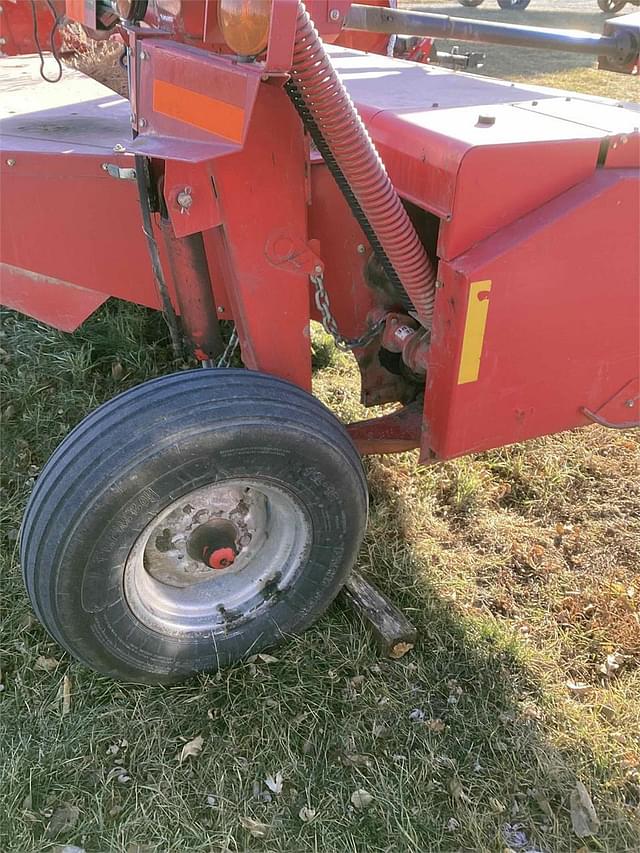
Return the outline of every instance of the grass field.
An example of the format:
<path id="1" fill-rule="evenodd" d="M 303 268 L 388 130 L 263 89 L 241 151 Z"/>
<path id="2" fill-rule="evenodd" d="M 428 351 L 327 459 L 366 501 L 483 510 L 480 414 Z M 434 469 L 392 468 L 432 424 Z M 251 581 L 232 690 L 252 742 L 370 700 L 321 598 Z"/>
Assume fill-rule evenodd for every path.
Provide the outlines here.
<path id="1" fill-rule="evenodd" d="M 20 577 L 17 540 L 22 510 L 41 465 L 70 428 L 99 402 L 152 376 L 175 370 L 161 317 L 131 306 L 107 303 L 74 335 L 61 334 L 11 312 L 5 313 L 0 348 L 2 440 L 2 691 L 0 695 L 0 853 L 85 850 L 89 853 L 278 853 L 426 853 L 430 851 L 520 851 L 557 853 L 640 851 L 640 443 L 637 436 L 593 427 L 424 469 L 413 453 L 367 460 L 372 518 L 358 566 L 399 603 L 420 628 L 419 646 L 400 662 L 382 661 L 354 616 L 335 607 L 313 628 L 268 656 L 169 690 L 122 685 L 94 675 L 62 653 L 31 615 Z M 492 51 L 485 73 L 508 74 L 622 98 L 634 97 L 637 82 L 596 72 L 581 59 L 539 59 L 522 67 L 514 53 Z M 348 358 L 333 350 L 322 330 L 314 330 L 315 392 L 344 419 L 361 416 L 356 374 Z M 590 837 L 576 836 L 571 823 L 579 811 L 580 783 L 588 790 L 597 816 Z M 202 737 L 201 753 L 180 760 L 185 744 Z M 583 22 L 565 22 L 597 29 L 601 17 L 585 13 Z"/>

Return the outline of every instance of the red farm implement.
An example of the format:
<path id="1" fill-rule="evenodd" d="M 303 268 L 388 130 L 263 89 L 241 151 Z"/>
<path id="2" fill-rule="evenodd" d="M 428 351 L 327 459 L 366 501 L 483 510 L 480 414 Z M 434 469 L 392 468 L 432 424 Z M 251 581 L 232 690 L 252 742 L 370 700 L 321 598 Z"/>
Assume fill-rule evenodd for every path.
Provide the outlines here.
<path id="1" fill-rule="evenodd" d="M 595 422 L 620 429 L 634 424 L 639 406 L 639 214 L 640 114 L 636 108 L 601 98 L 472 76 L 391 56 L 389 36 L 538 46 L 591 53 L 606 70 L 638 72 L 638 15 L 607 20 L 603 35 L 473 21 L 336 0 L 250 0 L 5 3 L 1 26 L 14 55 L 34 50 L 17 21 L 34 11 L 44 46 L 64 13 L 98 36 L 118 32 L 127 50 L 128 100 L 73 71 L 54 87 L 40 79 L 37 55 L 0 58 L 2 223 L 0 258 L 3 304 L 64 330 L 73 330 L 111 296 L 163 311 L 177 346 L 184 339 L 204 368 L 165 376 L 124 392 L 89 415 L 60 445 L 37 480 L 21 529 L 22 568 L 35 612 L 59 643 L 96 670 L 131 681 L 168 682 L 224 665 L 304 628 L 323 611 L 348 578 L 364 534 L 368 492 L 359 456 L 418 448 L 425 464 Z M 344 426 L 311 395 L 310 320 L 319 320 L 359 365 L 364 404 L 397 404 L 391 414 Z M 237 341 L 246 370 L 221 368 Z M 235 332 L 225 341 L 219 320 L 233 321 Z"/>

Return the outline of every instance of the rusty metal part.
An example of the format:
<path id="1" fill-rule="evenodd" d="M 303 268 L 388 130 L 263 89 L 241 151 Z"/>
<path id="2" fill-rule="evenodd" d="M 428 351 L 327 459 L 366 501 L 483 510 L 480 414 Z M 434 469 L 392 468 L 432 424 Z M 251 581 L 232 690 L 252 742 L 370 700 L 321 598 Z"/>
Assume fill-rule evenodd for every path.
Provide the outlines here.
<path id="1" fill-rule="evenodd" d="M 415 319 L 407 315 L 392 313 L 386 315 L 384 330 L 382 334 L 382 346 L 390 352 L 400 353 L 405 364 L 416 375 L 425 376 L 427 369 L 427 360 L 430 337 L 429 331 L 420 326 Z"/>
<path id="2" fill-rule="evenodd" d="M 423 430 L 423 399 L 419 399 L 385 416 L 355 422 L 348 425 L 347 430 L 361 455 L 367 455 L 402 452 L 414 449 L 421 445 Z"/>
<path id="3" fill-rule="evenodd" d="M 175 236 L 172 225 L 168 219 L 161 219 L 160 223 L 181 315 L 182 325 L 185 333 L 192 344 L 196 357 L 201 361 L 217 359 L 223 352 L 225 348 L 220 330 L 202 234 L 198 233 L 179 238 Z"/>
<path id="4" fill-rule="evenodd" d="M 378 153 L 347 91 L 336 73 L 303 3 L 299 5 L 292 69 L 293 79 L 308 109 L 314 117 L 335 160 L 348 183 L 423 324 L 428 325 L 432 317 L 435 294 L 435 271 L 400 199 L 388 176 Z"/>

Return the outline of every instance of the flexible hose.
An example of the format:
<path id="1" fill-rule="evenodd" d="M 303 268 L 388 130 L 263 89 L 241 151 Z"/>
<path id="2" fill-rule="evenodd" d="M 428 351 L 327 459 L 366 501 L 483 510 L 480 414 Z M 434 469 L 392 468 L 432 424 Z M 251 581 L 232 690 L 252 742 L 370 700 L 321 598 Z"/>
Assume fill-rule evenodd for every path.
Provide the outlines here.
<path id="1" fill-rule="evenodd" d="M 387 174 L 379 155 L 350 97 L 335 70 L 304 5 L 299 2 L 292 70 L 292 78 L 350 186 L 400 281 L 408 294 L 423 325 L 429 325 L 433 312 L 436 274 L 411 221 Z"/>

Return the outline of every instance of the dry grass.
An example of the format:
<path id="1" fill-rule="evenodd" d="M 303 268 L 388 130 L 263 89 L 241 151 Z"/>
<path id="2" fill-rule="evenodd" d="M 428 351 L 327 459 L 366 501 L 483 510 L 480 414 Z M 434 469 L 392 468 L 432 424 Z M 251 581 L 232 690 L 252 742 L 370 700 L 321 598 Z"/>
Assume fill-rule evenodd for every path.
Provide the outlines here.
<path id="1" fill-rule="evenodd" d="M 61 334 L 10 312 L 4 318 L 1 349 L 3 622 L 0 650 L 3 662 L 0 722 L 0 833 L 2 853 L 43 853 L 71 843 L 91 853 L 208 853 L 223 851 L 377 853 L 529 850 L 552 853 L 640 850 L 640 574 L 640 443 L 637 435 L 588 428 L 424 469 L 413 453 L 367 460 L 372 519 L 358 564 L 413 617 L 422 635 L 418 648 L 400 663 L 380 661 L 366 634 L 350 614 L 334 608 L 316 627 L 277 651 L 277 663 L 247 663 L 169 690 L 116 685 L 69 660 L 33 619 L 20 581 L 16 542 L 19 519 L 35 475 L 55 445 L 88 410 L 121 389 L 175 368 L 160 317 L 132 306 L 107 303 L 74 335 Z M 334 351 L 321 331 L 314 330 L 315 392 L 346 420 L 361 416 L 356 371 L 348 358 Z M 582 840 L 572 833 L 568 801 L 578 779 L 589 789 L 602 826 L 596 836 Z M 590 68 L 542 69 L 547 82 L 591 87 Z M 198 734 L 205 739 L 200 757 L 178 762 L 184 743 Z M 51 815 L 73 806 L 79 813 L 56 836 Z M 351 805 L 351 794 L 362 787 L 374 796 L 363 812 Z M 280 771 L 285 779 L 281 795 L 269 794 L 264 779 Z M 600 669 L 610 654 L 620 666 L 606 674 Z M 64 715 L 64 684 L 72 705 Z"/>
<path id="2" fill-rule="evenodd" d="M 70 22 L 64 27 L 63 49 L 65 53 L 65 64 L 91 77 L 124 97 L 128 97 L 128 85 L 127 72 L 120 62 L 124 49 L 122 41 L 115 36 L 98 42 L 88 38 L 82 27 L 74 22 Z"/>

